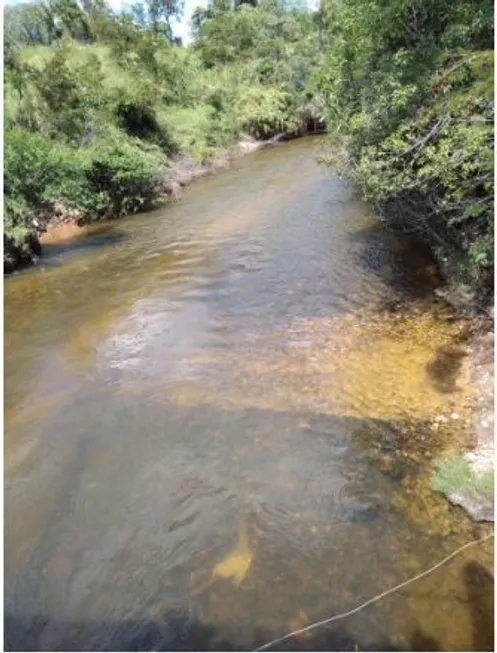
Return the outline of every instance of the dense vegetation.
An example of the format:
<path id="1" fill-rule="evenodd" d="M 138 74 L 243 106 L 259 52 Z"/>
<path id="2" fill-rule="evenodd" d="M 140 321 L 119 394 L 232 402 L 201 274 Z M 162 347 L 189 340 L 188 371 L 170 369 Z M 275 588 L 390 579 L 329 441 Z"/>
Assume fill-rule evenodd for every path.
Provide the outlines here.
<path id="1" fill-rule="evenodd" d="M 449 295 L 462 304 L 473 298 L 481 305 L 490 299 L 493 287 L 493 0 L 345 0 L 336 3 L 331 0 L 323 8 L 324 33 L 327 40 L 319 90 L 326 95 L 327 120 L 335 147 L 333 159 L 352 176 L 387 225 L 417 233 L 430 243 L 447 276 L 460 291 Z"/>
<path id="2" fill-rule="evenodd" d="M 74 216 L 80 221 L 116 216 L 148 208 L 167 186 L 164 181 L 177 160 L 186 157 L 200 164 L 246 136 L 265 140 L 276 134 L 297 131 L 310 122 L 315 113 L 306 84 L 319 50 L 312 18 L 304 7 L 284 5 L 280 0 L 264 0 L 256 7 L 244 4 L 231 8 L 216 0 L 208 10 L 194 12 L 195 44 L 184 48 L 172 36 L 171 24 L 182 11 L 176 0 L 150 0 L 126 13 L 115 14 L 101 0 L 48 0 L 44 2 L 7 8 L 5 19 L 5 71 L 6 93 L 5 118 L 5 264 L 8 269 L 31 257 L 33 240 L 30 236 L 34 216 L 39 223 L 55 213 Z"/>
<path id="3" fill-rule="evenodd" d="M 429 242 L 450 278 L 487 301 L 491 294 L 493 275 L 493 2 L 489 0 L 323 0 L 317 11 L 287 0 L 212 1 L 207 9 L 196 9 L 192 19 L 193 43 L 186 48 L 174 38 L 172 26 L 183 10 L 178 0 L 148 0 L 127 12 L 115 13 L 101 0 L 46 0 L 5 10 L 5 215 L 7 268 L 30 259 L 37 240 L 32 237 L 32 217 L 41 220 L 58 212 L 84 221 L 146 209 L 162 194 L 168 174 L 180 157 L 203 163 L 245 135 L 264 140 L 280 133 L 298 133 L 325 120 L 330 136 L 330 162 L 355 181 L 389 226 L 416 232 Z"/>

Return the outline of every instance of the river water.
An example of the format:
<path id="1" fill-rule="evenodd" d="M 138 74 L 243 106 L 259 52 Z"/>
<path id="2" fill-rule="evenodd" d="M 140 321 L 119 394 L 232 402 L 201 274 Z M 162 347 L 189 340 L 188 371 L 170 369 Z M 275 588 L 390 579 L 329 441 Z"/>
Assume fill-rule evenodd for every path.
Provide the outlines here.
<path id="1" fill-rule="evenodd" d="M 155 212 L 88 229 L 68 244 L 53 244 L 40 266 L 5 280 L 5 646 L 14 650 L 249 650 L 287 632 L 349 609 L 434 564 L 462 544 L 487 532 L 429 489 L 432 459 L 462 436 L 471 395 L 466 383 L 462 326 L 432 299 L 437 277 L 428 253 L 409 239 L 382 231 L 349 186 L 315 162 L 320 140 L 304 139 L 252 154 L 216 175 L 197 182 L 180 200 Z M 279 650 L 493 650 L 493 556 L 491 542 L 470 549 L 428 577 L 350 617 L 279 645 Z"/>

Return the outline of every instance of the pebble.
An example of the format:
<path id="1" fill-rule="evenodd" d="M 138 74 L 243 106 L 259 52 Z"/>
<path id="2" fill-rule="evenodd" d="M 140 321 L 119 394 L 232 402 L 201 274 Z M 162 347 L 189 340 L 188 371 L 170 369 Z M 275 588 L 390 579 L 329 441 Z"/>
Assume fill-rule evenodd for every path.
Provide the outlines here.
<path id="1" fill-rule="evenodd" d="M 458 420 L 459 419 L 459 415 L 455 412 L 451 414 L 451 418 L 454 420 Z"/>
<path id="2" fill-rule="evenodd" d="M 481 426 L 484 428 L 488 428 L 489 424 L 485 420 L 481 422 Z"/>

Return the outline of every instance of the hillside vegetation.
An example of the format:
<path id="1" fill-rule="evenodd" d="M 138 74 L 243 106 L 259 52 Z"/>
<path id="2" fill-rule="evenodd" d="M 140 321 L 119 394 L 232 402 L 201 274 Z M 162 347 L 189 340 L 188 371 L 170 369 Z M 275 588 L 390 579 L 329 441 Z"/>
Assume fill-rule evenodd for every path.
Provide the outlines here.
<path id="1" fill-rule="evenodd" d="M 323 0 L 317 11 L 310 12 L 306 6 L 281 0 L 240 1 L 212 0 L 207 9 L 196 9 L 192 19 L 193 43 L 186 48 L 173 37 L 172 24 L 183 12 L 178 0 L 152 0 L 116 14 L 101 0 L 46 0 L 5 10 L 5 205 L 4 268 L 10 271 L 39 252 L 33 221 L 43 222 L 56 214 L 70 215 L 82 222 L 148 209 L 164 192 L 164 181 L 180 159 L 203 164 L 245 136 L 266 140 L 278 134 L 298 134 L 326 123 L 330 142 L 329 163 L 354 180 L 387 226 L 415 232 L 430 243 L 442 267 L 467 302 L 483 305 L 493 296 L 493 5 L 490 0 L 340 0 Z"/>
<path id="2" fill-rule="evenodd" d="M 33 253 L 32 220 L 39 222 L 57 212 L 73 216 L 82 221 L 116 216 L 149 208 L 161 193 L 167 173 L 178 159 L 187 157 L 197 163 L 206 162 L 219 151 L 239 141 L 242 135 L 261 139 L 305 128 L 313 110 L 306 85 L 318 51 L 313 19 L 305 9 L 265 0 L 257 7 L 243 4 L 231 10 L 215 3 L 206 11 L 197 11 L 194 18 L 196 39 L 194 47 L 182 47 L 172 37 L 169 25 L 181 8 L 174 4 L 141 4 L 128 13 L 115 14 L 101 1 L 78 4 L 73 0 L 53 0 L 8 9 L 5 18 L 5 70 L 6 92 L 5 119 L 5 267 L 10 270 L 23 260 L 29 261 Z"/>

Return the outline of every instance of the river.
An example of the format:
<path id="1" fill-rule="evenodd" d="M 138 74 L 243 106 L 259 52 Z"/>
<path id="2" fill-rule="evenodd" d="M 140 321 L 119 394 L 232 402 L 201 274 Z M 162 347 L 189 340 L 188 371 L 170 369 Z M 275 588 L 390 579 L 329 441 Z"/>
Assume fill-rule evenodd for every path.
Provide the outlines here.
<path id="1" fill-rule="evenodd" d="M 315 162 L 321 140 L 308 138 L 253 153 L 212 177 L 197 181 L 180 200 L 155 212 L 89 228 L 69 243 L 51 245 L 39 266 L 5 280 L 5 646 L 11 650 L 249 650 L 288 631 L 347 610 L 434 564 L 459 546 L 487 532 L 429 488 L 432 459 L 463 435 L 471 394 L 466 382 L 462 328 L 433 297 L 437 274 L 426 250 L 408 238 L 383 231 L 349 185 Z M 493 550 L 489 541 L 467 551 L 428 577 L 350 617 L 279 645 L 279 650 L 493 650 Z"/>

